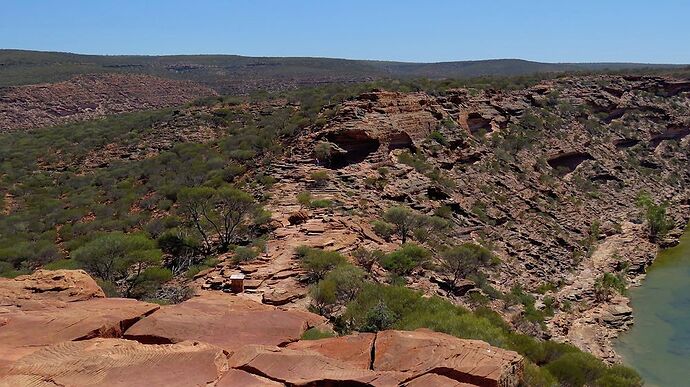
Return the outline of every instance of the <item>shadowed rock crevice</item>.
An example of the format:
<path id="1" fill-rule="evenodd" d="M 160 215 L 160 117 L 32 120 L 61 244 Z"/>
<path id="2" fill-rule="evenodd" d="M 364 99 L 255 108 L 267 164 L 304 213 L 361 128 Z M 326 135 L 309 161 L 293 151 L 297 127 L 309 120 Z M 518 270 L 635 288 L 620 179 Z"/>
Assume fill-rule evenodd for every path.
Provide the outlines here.
<path id="1" fill-rule="evenodd" d="M 587 160 L 595 160 L 588 152 L 567 152 L 548 159 L 548 164 L 560 175 L 564 175 L 572 172 L 583 162 Z"/>
<path id="2" fill-rule="evenodd" d="M 483 131 L 486 132 L 491 132 L 492 130 L 491 124 L 491 120 L 485 118 L 479 113 L 469 113 L 466 120 L 468 129 L 472 135 L 476 135 Z"/>
<path id="3" fill-rule="evenodd" d="M 388 139 L 388 150 L 391 151 L 397 149 L 406 149 L 414 153 L 417 149 L 414 144 L 410 136 L 405 132 L 395 132 L 390 135 Z"/>
<path id="4" fill-rule="evenodd" d="M 665 131 L 656 135 L 652 136 L 650 142 L 652 147 L 656 148 L 662 141 L 667 140 L 680 140 L 689 135 L 690 135 L 690 127 L 671 127 Z"/>
<path id="5" fill-rule="evenodd" d="M 352 129 L 334 133 L 330 133 L 325 137 L 328 141 L 333 143 L 345 151 L 332 156 L 329 165 L 332 168 L 341 168 L 351 164 L 356 164 L 362 162 L 370 155 L 378 150 L 381 142 L 377 139 L 370 137 L 366 131 L 359 129 Z"/>
<path id="6" fill-rule="evenodd" d="M 636 139 L 633 139 L 625 138 L 623 139 L 615 140 L 614 142 L 614 146 L 618 149 L 623 149 L 632 147 L 640 143 L 640 140 Z"/>

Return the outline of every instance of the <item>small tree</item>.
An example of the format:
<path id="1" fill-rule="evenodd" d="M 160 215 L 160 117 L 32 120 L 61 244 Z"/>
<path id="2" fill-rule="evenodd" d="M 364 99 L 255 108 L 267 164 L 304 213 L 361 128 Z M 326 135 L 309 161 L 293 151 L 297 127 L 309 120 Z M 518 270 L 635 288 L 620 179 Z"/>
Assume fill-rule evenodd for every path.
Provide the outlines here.
<path id="1" fill-rule="evenodd" d="M 406 243 L 399 249 L 391 253 L 384 256 L 381 260 L 381 265 L 387 270 L 401 276 L 410 274 L 414 269 L 420 266 L 430 258 L 431 252 L 420 246 L 410 243 Z"/>
<path id="2" fill-rule="evenodd" d="M 415 224 L 415 215 L 409 207 L 396 206 L 388 209 L 384 214 L 384 219 L 395 226 L 395 231 L 401 239 L 402 244 L 406 243 L 409 234 Z"/>
<path id="3" fill-rule="evenodd" d="M 161 263 L 162 252 L 157 247 L 156 242 L 140 234 L 125 234 L 121 232 L 112 232 L 99 237 L 87 243 L 73 252 L 72 257 L 89 272 L 104 280 L 112 283 L 124 279 L 126 283 L 125 290 L 125 296 L 129 297 L 139 293 L 139 288 L 146 284 L 150 285 L 155 282 L 159 283 L 170 278 L 170 271 L 153 270 L 153 268 Z"/>
<path id="4" fill-rule="evenodd" d="M 380 250 L 370 251 L 362 247 L 360 247 L 352 252 L 352 255 L 360 266 L 364 268 L 368 272 L 370 272 L 375 262 L 381 259 L 384 253 Z"/>
<path id="5" fill-rule="evenodd" d="M 296 249 L 296 253 L 301 260 L 302 266 L 307 272 L 308 277 L 311 282 L 315 282 L 324 278 L 328 272 L 340 265 L 347 263 L 347 260 L 337 252 L 301 246 Z"/>
<path id="6" fill-rule="evenodd" d="M 643 209 L 647 224 L 648 232 L 650 240 L 655 241 L 662 238 L 673 228 L 673 224 L 667 217 L 666 213 L 667 203 L 656 204 L 649 194 L 641 193 L 637 199 L 637 206 Z"/>
<path id="7" fill-rule="evenodd" d="M 309 293 L 311 300 L 311 310 L 323 316 L 329 315 L 333 309 L 337 301 L 336 294 L 336 285 L 333 281 L 323 280 L 316 284 L 311 286 Z"/>
<path id="8" fill-rule="evenodd" d="M 338 301 L 344 303 L 351 301 L 356 297 L 364 285 L 364 281 L 365 273 L 360 269 L 352 265 L 344 264 L 337 267 L 327 274 L 323 282 L 328 281 L 335 283 L 335 294 Z"/>
<path id="9" fill-rule="evenodd" d="M 178 195 L 181 210 L 187 221 L 198 233 L 202 240 L 202 253 L 209 254 L 213 249 L 211 236 L 215 234 L 215 239 L 220 243 L 219 250 L 223 252 L 228 250 L 229 245 L 234 241 L 238 233 L 247 226 L 251 217 L 256 214 L 260 214 L 252 196 L 244 191 L 230 187 L 224 187 L 217 190 L 207 187 L 183 188 Z"/>
<path id="10" fill-rule="evenodd" d="M 328 181 L 330 177 L 327 171 L 316 171 L 310 174 L 310 178 L 314 181 L 314 183 L 317 187 L 321 187 L 325 185 Z"/>
<path id="11" fill-rule="evenodd" d="M 490 251 L 483 247 L 473 243 L 465 243 L 461 245 L 452 247 L 442 252 L 440 259 L 442 267 L 451 276 L 452 286 L 455 287 L 461 278 L 465 278 L 472 274 L 476 274 L 481 267 L 491 264 L 494 258 Z"/>
<path id="12" fill-rule="evenodd" d="M 326 162 L 330 161 L 332 151 L 332 147 L 331 143 L 322 141 L 316 144 L 313 151 L 314 157 L 318 160 Z"/>
<path id="13" fill-rule="evenodd" d="M 626 290 L 626 281 L 624 275 L 621 273 L 616 274 L 610 273 L 605 273 L 595 281 L 595 296 L 598 301 L 608 301 L 615 293 L 624 294 Z"/>

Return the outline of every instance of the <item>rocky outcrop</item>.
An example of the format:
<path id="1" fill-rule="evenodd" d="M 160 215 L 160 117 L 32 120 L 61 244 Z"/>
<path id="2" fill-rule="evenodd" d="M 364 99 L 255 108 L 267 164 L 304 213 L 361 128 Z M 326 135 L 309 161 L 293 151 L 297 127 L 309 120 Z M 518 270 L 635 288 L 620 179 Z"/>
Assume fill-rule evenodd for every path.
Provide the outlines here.
<path id="1" fill-rule="evenodd" d="M 140 385 L 163 386 L 205 386 L 218 380 L 228 369 L 226 354 L 220 348 L 204 343 L 187 341 L 172 345 L 145 345 L 131 340 L 97 338 L 92 340 L 63 342 L 40 350 L 15 362 L 11 369 L 7 371 L 3 378 L 0 372 L 0 386 L 136 386 Z"/>
<path id="2" fill-rule="evenodd" d="M 66 81 L 56 83 L 0 88 L 0 133 L 15 130 L 37 128 L 120 113 L 181 105 L 201 97 L 217 95 L 212 89 L 187 81 L 179 81 L 144 75 L 124 74 L 101 74 L 97 75 L 80 75 Z"/>
<path id="3" fill-rule="evenodd" d="M 326 188 L 331 200 L 340 204 L 341 210 L 356 212 L 358 224 L 369 224 L 391 206 L 404 205 L 429 215 L 442 208 L 454 226 L 447 236 L 457 243 L 469 240 L 482 241 L 499 255 L 503 263 L 489 274 L 494 286 L 507 293 L 516 285 L 533 293 L 540 308 L 546 296 L 554 299 L 555 317 L 546 320 L 546 331 L 528 329 L 524 332 L 571 342 L 611 362 L 617 359 L 609 341 L 629 324 L 605 318 L 605 304 L 595 297 L 594 282 L 605 273 L 624 270 L 629 282 L 635 284 L 655 258 L 658 246 L 648 241 L 644 216 L 635 203 L 639 192 L 650 192 L 657 202 L 668 201 L 668 213 L 676 229 L 663 244 L 672 243 L 690 218 L 690 158 L 690 96 L 683 81 L 660 77 L 591 76 L 554 79 L 520 90 L 449 90 L 440 95 L 375 91 L 342 103 L 334 117 L 297 140 L 291 155 L 270 171 L 284 184 L 300 185 L 309 168 L 336 169 Z M 345 151 L 337 165 L 305 164 L 320 141 L 330 141 Z M 461 303 L 469 301 L 460 294 L 452 295 L 441 288 L 442 281 L 429 281 L 427 275 L 408 278 L 408 285 L 430 294 L 441 294 Z M 355 139 L 377 140 L 379 145 L 363 158 L 353 144 Z M 577 338 L 576 324 L 601 333 L 586 342 Z M 520 317 L 499 301 L 493 307 L 508 319 Z M 364 239 L 370 248 L 390 251 L 386 244 L 371 238 Z M 536 290 L 552 287 L 545 295 Z M 340 218 L 340 211 L 333 211 L 332 218 Z M 401 157 L 406 150 L 417 155 Z"/>
<path id="4" fill-rule="evenodd" d="M 66 341 L 83 340 L 95 337 L 118 337 L 136 321 L 158 309 L 158 305 L 128 299 L 104 298 L 104 293 L 94 280 L 82 271 L 61 270 L 57 271 L 40 270 L 31 275 L 21 276 L 11 280 L 5 279 L 0 280 L 0 363 L 9 364 L 13 361 L 50 345 Z"/>
<path id="5" fill-rule="evenodd" d="M 117 386 L 150 385 L 184 386 L 359 385 L 364 386 L 435 385 L 516 386 L 522 374 L 522 358 L 513 352 L 492 347 L 485 343 L 422 330 L 412 332 L 388 331 L 309 341 L 297 341 L 307 327 L 325 323 L 321 317 L 307 312 L 280 309 L 258 303 L 241 296 L 208 293 L 177 305 L 162 307 L 134 300 L 104 298 L 82 271 L 42 272 L 35 276 L 0 282 L 0 296 L 15 292 L 17 283 L 27 284 L 39 278 L 50 279 L 63 285 L 53 287 L 55 293 L 35 293 L 43 305 L 31 302 L 24 304 L 28 309 L 13 305 L 0 307 L 0 386 Z M 72 291 L 64 284 L 70 281 L 76 286 Z"/>
<path id="6" fill-rule="evenodd" d="M 483 342 L 458 339 L 452 336 L 425 330 L 411 331 L 383 331 L 376 334 L 366 334 L 290 344 L 287 349 L 262 346 L 248 346 L 235 353 L 229 360 L 231 367 L 248 370 L 288 384 L 303 385 L 326 383 L 331 379 L 358 385 L 393 385 L 410 382 L 426 375 L 432 374 L 454 382 L 480 386 L 517 386 L 522 376 L 522 357 L 514 352 L 494 348 Z"/>
<path id="7" fill-rule="evenodd" d="M 55 271 L 45 270 L 38 270 L 30 275 L 19 276 L 13 279 L 0 278 L 0 306 L 14 306 L 28 308 L 32 306 L 41 307 L 45 301 L 59 301 L 64 302 L 83 301 L 95 298 L 104 298 L 105 294 L 95 281 L 85 272 L 81 270 L 59 270 Z"/>
<path id="8" fill-rule="evenodd" d="M 322 317 L 310 313 L 294 310 L 283 310 L 270 306 L 261 304 L 244 297 L 222 294 L 206 294 L 193 298 L 180 304 L 163 307 L 145 319 L 139 321 L 126 331 L 125 338 L 152 344 L 175 343 L 187 340 L 205 341 L 231 352 L 248 344 L 281 345 L 298 340 L 308 328 L 326 323 Z"/>

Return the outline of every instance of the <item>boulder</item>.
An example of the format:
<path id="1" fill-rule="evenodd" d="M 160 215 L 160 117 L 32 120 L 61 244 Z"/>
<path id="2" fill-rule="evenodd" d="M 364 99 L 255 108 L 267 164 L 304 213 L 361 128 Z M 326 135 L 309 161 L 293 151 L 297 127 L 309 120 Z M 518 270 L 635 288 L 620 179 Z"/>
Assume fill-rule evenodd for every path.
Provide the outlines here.
<path id="1" fill-rule="evenodd" d="M 214 387 L 261 387 L 280 386 L 284 386 L 284 384 L 247 372 L 237 369 L 229 369 L 215 385 Z"/>
<path id="2" fill-rule="evenodd" d="M 95 339 L 83 341 L 67 341 L 44 348 L 15 362 L 14 366 L 4 375 L 0 375 L 0 386 L 112 386 L 204 386 L 217 380 L 228 369 L 226 356 L 221 349 L 205 343 L 193 342 L 183 342 L 171 345 L 145 345 L 134 341 L 118 339 Z"/>
<path id="3" fill-rule="evenodd" d="M 288 220 L 291 226 L 292 225 L 296 225 L 301 224 L 307 221 L 310 217 L 309 213 L 307 211 L 303 210 L 299 210 L 289 215 Z"/>
<path id="4" fill-rule="evenodd" d="M 357 368 L 311 351 L 303 351 L 267 346 L 249 345 L 235 352 L 228 360 L 230 367 L 265 376 L 271 379 L 290 385 L 397 385 L 404 380 L 404 375 L 394 372 L 377 372 L 364 368 Z"/>
<path id="5" fill-rule="evenodd" d="M 270 306 L 261 304 L 242 296 L 210 293 L 193 298 L 177 305 L 165 306 L 151 315 L 135 324 L 125 332 L 124 337 L 146 343 L 173 343 L 189 340 L 205 341 L 231 352 L 248 344 L 279 345 L 298 340 L 306 329 L 324 323 L 324 318 L 307 312 L 283 310 Z"/>
<path id="6" fill-rule="evenodd" d="M 19 276 L 13 279 L 0 278 L 0 306 L 16 306 L 24 309 L 31 308 L 41 309 L 46 301 L 73 302 L 105 297 L 104 292 L 88 274 L 82 270 L 38 270 L 32 274 Z"/>
<path id="7" fill-rule="evenodd" d="M 483 341 L 459 339 L 453 336 L 427 330 L 407 331 L 389 331 L 378 332 L 375 344 L 375 351 L 373 365 L 373 369 L 377 371 L 397 371 L 420 375 L 427 373 L 436 373 L 453 379 L 459 382 L 475 384 L 481 386 L 517 386 L 522 376 L 523 358 L 515 352 L 496 348 Z"/>
<path id="8" fill-rule="evenodd" d="M 310 351 L 316 352 L 329 358 L 338 360 L 357 368 L 367 369 L 371 367 L 371 357 L 376 334 L 370 333 L 356 333 L 351 335 L 317 340 L 302 340 L 288 345 L 287 348 L 295 350 Z"/>
<path id="9" fill-rule="evenodd" d="M 158 305 L 130 299 L 104 298 L 96 298 L 86 301 L 65 303 L 58 301 L 43 301 L 43 309 L 36 309 L 34 304 L 30 310 L 13 307 L 0 308 L 0 362 L 15 360 L 48 345 L 55 344 L 65 341 L 80 340 L 96 337 L 118 337 L 130 326 L 136 321 L 158 309 Z"/>

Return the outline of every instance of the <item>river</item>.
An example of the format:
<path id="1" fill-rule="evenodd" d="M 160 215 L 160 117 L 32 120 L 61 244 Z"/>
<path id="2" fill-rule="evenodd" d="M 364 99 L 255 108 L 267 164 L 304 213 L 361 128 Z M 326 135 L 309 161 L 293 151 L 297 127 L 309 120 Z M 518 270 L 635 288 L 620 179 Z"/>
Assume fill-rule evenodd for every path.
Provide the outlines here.
<path id="1" fill-rule="evenodd" d="M 662 251 L 649 270 L 647 276 L 640 286 L 630 290 L 630 297 L 635 316 L 635 323 L 629 331 L 621 335 L 615 348 L 626 364 L 636 369 L 644 378 L 647 386 L 690 386 L 690 228 L 687 229 L 678 246 Z"/>

